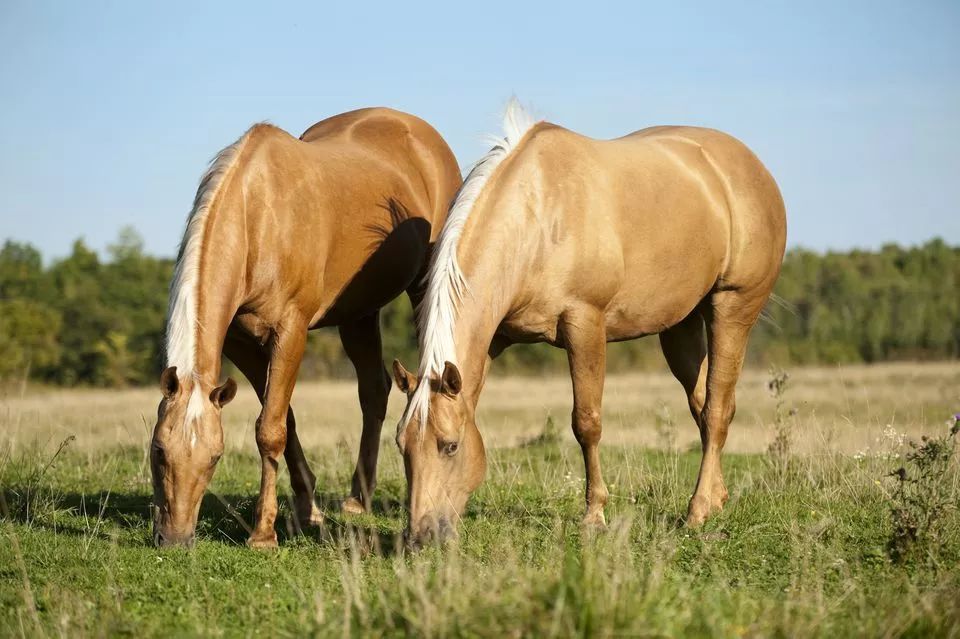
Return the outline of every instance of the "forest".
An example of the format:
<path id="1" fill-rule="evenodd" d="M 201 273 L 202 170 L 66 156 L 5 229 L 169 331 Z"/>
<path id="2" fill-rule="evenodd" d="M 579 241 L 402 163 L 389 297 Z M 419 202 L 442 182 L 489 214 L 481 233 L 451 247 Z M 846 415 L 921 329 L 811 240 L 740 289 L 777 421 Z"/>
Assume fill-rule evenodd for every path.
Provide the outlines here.
<path id="1" fill-rule="evenodd" d="M 164 323 L 173 259 L 146 254 L 141 236 L 127 227 L 102 256 L 77 239 L 69 256 L 46 263 L 38 250 L 29 244 L 6 241 L 0 253 L 0 380 L 71 386 L 123 387 L 155 383 L 163 364 Z M 788 251 L 773 298 L 752 335 L 747 365 L 766 366 L 951 359 L 960 355 L 960 250 L 936 238 L 916 248 L 887 245 L 876 251 L 816 252 L 797 247 Z M 380 313 L 386 361 L 398 356 L 412 368 L 417 357 L 410 302 L 402 296 Z M 313 330 L 301 377 L 346 377 L 353 370 L 342 351 L 335 329 Z M 563 351 L 542 345 L 512 347 L 496 362 L 498 371 L 520 374 L 542 374 L 564 370 L 566 363 Z M 655 337 L 611 345 L 607 364 L 610 372 L 659 367 L 662 360 Z"/>

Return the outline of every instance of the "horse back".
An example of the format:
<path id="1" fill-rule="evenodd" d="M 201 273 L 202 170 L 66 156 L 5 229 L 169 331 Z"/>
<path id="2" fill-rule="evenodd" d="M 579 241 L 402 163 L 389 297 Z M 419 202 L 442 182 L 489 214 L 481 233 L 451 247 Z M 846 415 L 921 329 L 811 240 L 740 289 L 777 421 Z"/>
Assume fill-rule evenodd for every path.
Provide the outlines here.
<path id="1" fill-rule="evenodd" d="M 244 209 L 247 282 L 246 304 L 268 325 L 285 305 L 294 304 L 311 319 L 311 326 L 334 325 L 371 314 L 411 286 L 426 265 L 432 240 L 445 218 L 447 208 L 459 184 L 459 171 L 453 154 L 436 131 L 420 119 L 388 109 L 365 109 L 329 118 L 313 126 L 298 139 L 271 127 L 264 130 L 244 158 L 244 189 L 235 191 L 236 207 Z"/>
<path id="2" fill-rule="evenodd" d="M 607 309 L 609 338 L 624 339 L 659 332 L 683 319 L 712 290 L 720 288 L 765 288 L 775 280 L 783 254 L 785 227 L 782 198 L 771 176 L 749 149 L 733 137 L 715 130 L 692 127 L 653 127 L 613 140 L 595 140 L 555 126 L 538 127 L 507 170 L 514 184 L 537 184 L 536 224 L 542 227 L 537 269 L 550 274 L 569 299 L 578 299 Z M 538 298 L 543 294 L 532 289 L 525 297 Z"/>
<path id="3" fill-rule="evenodd" d="M 413 191 L 407 198 L 416 198 L 417 202 L 405 202 L 405 206 L 431 222 L 431 239 L 435 240 L 444 223 L 449 205 L 461 182 L 460 170 L 452 151 L 437 131 L 429 124 L 416 116 L 384 107 L 371 107 L 348 112 L 328 118 L 311 126 L 300 136 L 300 140 L 321 148 L 328 147 L 351 148 L 353 152 L 366 156 L 384 167 L 392 167 L 409 185 Z"/>

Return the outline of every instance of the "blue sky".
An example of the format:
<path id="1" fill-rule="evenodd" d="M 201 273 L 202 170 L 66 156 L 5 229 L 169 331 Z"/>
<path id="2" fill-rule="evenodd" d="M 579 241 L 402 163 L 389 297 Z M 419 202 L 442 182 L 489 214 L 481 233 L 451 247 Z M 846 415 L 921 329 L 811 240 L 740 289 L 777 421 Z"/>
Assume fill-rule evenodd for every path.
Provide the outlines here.
<path id="1" fill-rule="evenodd" d="M 484 152 L 483 134 L 498 128 L 498 112 L 513 93 L 547 119 L 595 137 L 614 137 L 649 125 L 677 123 L 711 126 L 735 134 L 753 148 L 778 179 L 788 205 L 789 244 L 820 248 L 876 247 L 887 242 L 918 243 L 937 235 L 960 244 L 960 2 L 578 3 L 574 10 L 555 3 L 447 2 L 432 6 L 410 3 L 254 3 L 36 2 L 1 0 L 0 5 L 0 237 L 35 243 L 48 257 L 64 255 L 78 236 L 99 250 L 112 241 L 123 224 L 136 227 L 153 253 L 174 254 L 199 176 L 209 158 L 254 122 L 268 120 L 297 135 L 315 121 L 352 108 L 382 104 L 415 113 L 435 125 L 465 165 Z"/>

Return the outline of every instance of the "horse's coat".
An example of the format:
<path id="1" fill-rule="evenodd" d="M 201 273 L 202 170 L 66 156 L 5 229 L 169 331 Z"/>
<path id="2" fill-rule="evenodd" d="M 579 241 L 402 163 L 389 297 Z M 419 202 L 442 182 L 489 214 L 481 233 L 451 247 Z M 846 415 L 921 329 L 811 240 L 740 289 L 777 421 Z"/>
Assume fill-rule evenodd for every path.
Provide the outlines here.
<path id="1" fill-rule="evenodd" d="M 418 118 L 389 109 L 375 108 L 345 113 L 315 124 L 298 139 L 271 125 L 258 124 L 218 155 L 201 181 L 185 233 L 171 289 L 167 338 L 168 367 L 160 380 L 163 393 L 151 451 L 157 510 L 155 533 L 159 544 L 192 540 L 201 498 L 223 448 L 220 409 L 236 392 L 232 380 L 218 387 L 222 353 L 247 376 L 264 405 L 255 431 L 262 464 L 262 480 L 251 546 L 275 546 L 276 474 L 281 452 L 289 465 L 299 521 L 304 524 L 317 521 L 320 514 L 313 502 L 314 478 L 303 457 L 289 404 L 309 327 L 339 326 L 342 342 L 357 371 L 363 422 L 360 451 L 347 511 L 367 509 L 374 484 L 380 432 L 390 385 L 382 360 L 378 314 L 381 307 L 404 291 L 418 302 L 428 256 L 461 178 L 453 153 L 435 130 Z"/>
<path id="2" fill-rule="evenodd" d="M 567 350 L 574 390 L 573 426 L 587 468 L 587 517 L 589 523 L 602 523 L 607 491 L 601 476 L 598 450 L 606 343 L 659 333 L 667 363 L 686 391 L 692 415 L 700 428 L 704 454 L 698 482 L 688 513 L 688 523 L 698 524 L 727 500 L 720 468 L 720 454 L 734 410 L 734 391 L 748 337 L 777 279 L 784 250 L 786 226 L 783 202 L 775 182 L 757 158 L 740 141 L 718 131 L 692 127 L 652 127 L 615 140 L 597 141 L 543 121 L 507 136 L 510 142 L 491 152 L 495 164 L 480 164 L 483 179 L 467 180 L 452 207 L 462 221 L 444 228 L 431 272 L 421 325 L 421 365 L 416 377 L 395 363 L 395 377 L 410 399 L 396 436 L 408 469 L 412 539 L 450 534 L 470 492 L 481 482 L 486 464 L 483 445 L 475 423 L 475 409 L 490 360 L 513 342 L 546 342 Z M 522 120 L 512 105 L 508 111 L 511 120 Z"/>

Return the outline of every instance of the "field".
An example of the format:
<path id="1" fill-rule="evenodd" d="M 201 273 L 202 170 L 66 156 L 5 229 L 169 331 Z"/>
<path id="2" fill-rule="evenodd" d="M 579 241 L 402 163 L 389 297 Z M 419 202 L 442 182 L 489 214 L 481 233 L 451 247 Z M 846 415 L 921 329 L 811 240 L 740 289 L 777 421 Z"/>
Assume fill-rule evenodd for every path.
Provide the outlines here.
<path id="1" fill-rule="evenodd" d="M 318 477 L 317 496 L 328 515 L 324 527 L 296 535 L 285 502 L 278 521 L 279 551 L 260 553 L 243 547 L 259 480 L 252 426 L 259 407 L 247 385 L 225 412 L 227 449 L 201 510 L 198 545 L 192 550 L 156 550 L 150 545 L 149 470 L 145 455 L 160 392 L 153 390 L 105 391 L 8 388 L 0 399 L 0 636 L 199 635 L 248 636 L 734 636 L 959 636 L 960 625 L 960 483 L 955 465 L 934 487 L 946 504 L 932 542 L 909 561 L 895 563 L 888 557 L 895 471 L 911 439 L 946 435 L 945 420 L 960 408 L 960 363 L 797 369 L 779 400 L 767 390 L 768 372 L 751 370 L 743 376 L 724 466 L 731 499 L 723 513 L 695 532 L 678 525 L 696 476 L 698 439 L 678 384 L 665 372 L 609 378 L 605 394 L 603 464 L 611 494 L 606 532 L 581 531 L 584 468 L 569 427 L 570 395 L 568 379 L 492 378 L 481 402 L 480 421 L 491 459 L 487 480 L 467 509 L 458 546 L 404 555 L 398 540 L 404 521 L 402 463 L 391 438 L 403 398 L 394 390 L 382 441 L 380 481 L 374 515 L 345 519 L 336 506 L 349 484 L 359 433 L 359 412 L 352 383 L 303 383 L 293 399 L 307 456 Z M 777 455 L 768 450 L 778 431 L 785 435 Z"/>

